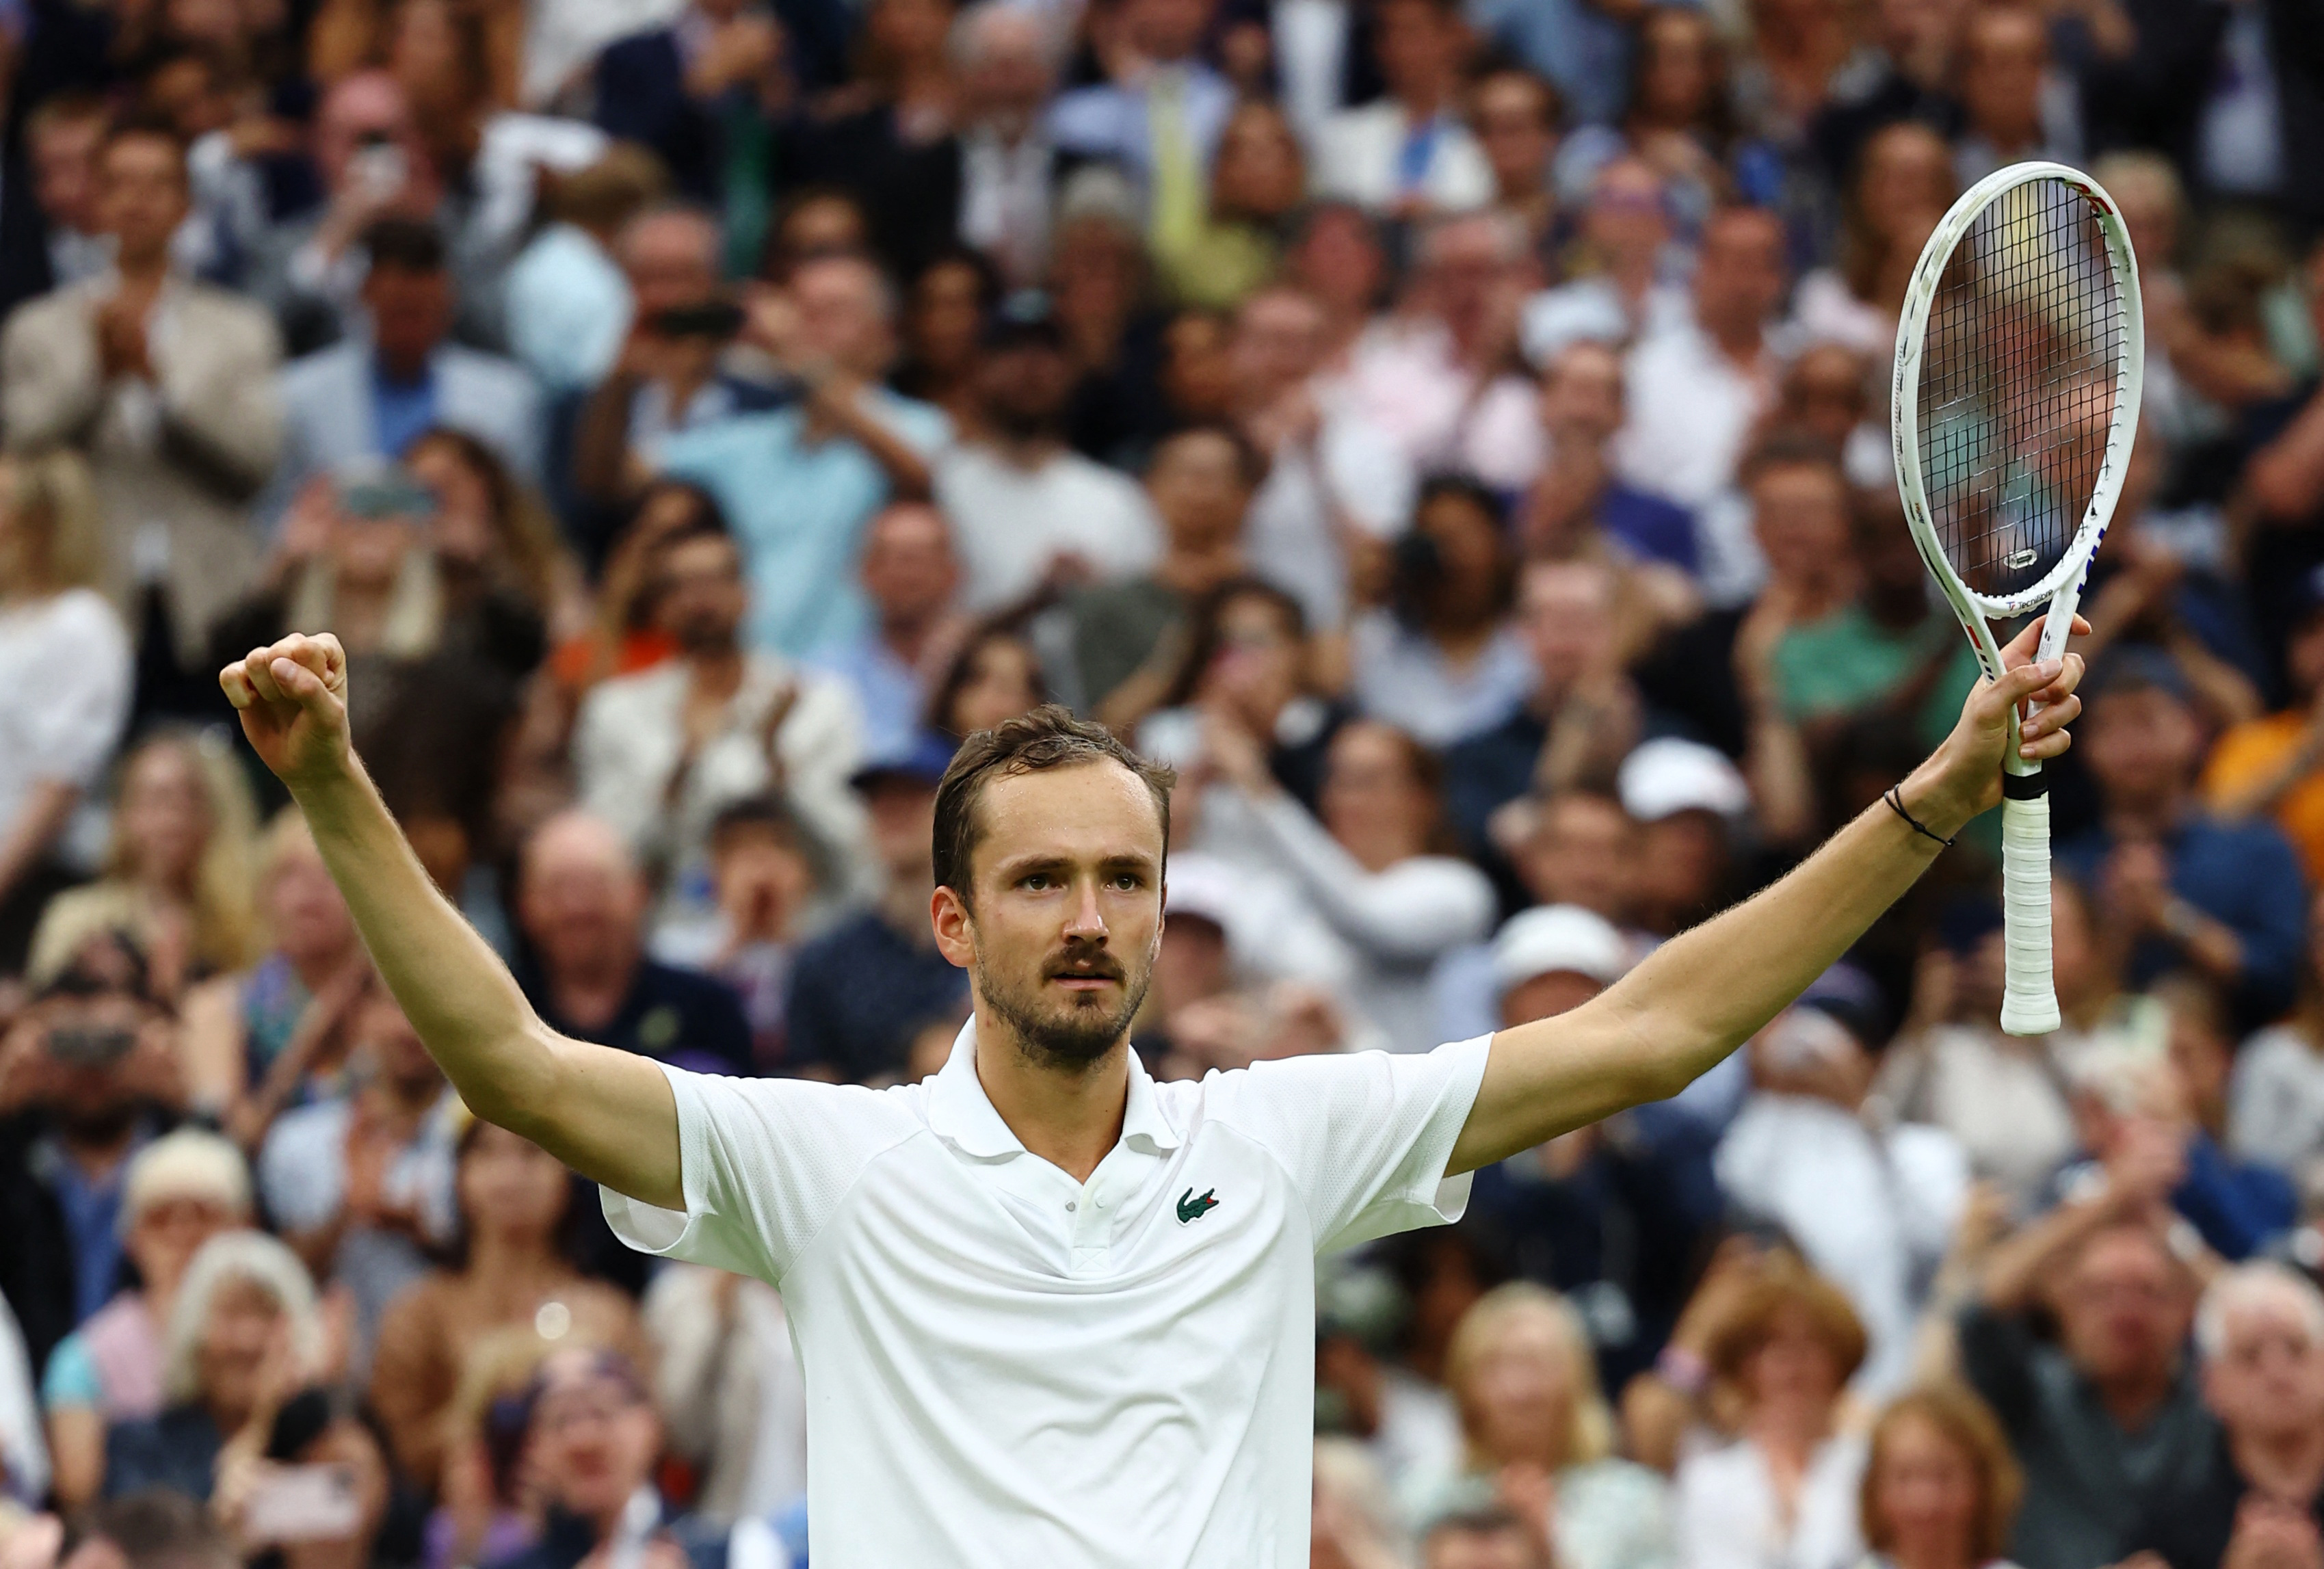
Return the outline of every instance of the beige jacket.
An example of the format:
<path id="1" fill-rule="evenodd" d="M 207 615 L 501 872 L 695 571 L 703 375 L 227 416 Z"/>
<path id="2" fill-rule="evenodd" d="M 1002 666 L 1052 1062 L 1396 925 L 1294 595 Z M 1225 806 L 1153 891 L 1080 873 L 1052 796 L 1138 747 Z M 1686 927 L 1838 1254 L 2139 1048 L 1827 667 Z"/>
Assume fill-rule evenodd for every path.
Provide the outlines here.
<path id="1" fill-rule="evenodd" d="M 129 616 L 135 588 L 158 571 L 169 586 L 180 660 L 201 657 L 209 625 L 252 586 L 258 574 L 263 549 L 247 504 L 271 477 L 281 449 L 282 419 L 274 383 L 281 352 L 273 320 L 265 310 L 227 291 L 175 278 L 161 291 L 148 323 L 148 349 L 155 381 L 103 380 L 95 319 L 117 281 L 108 273 L 52 291 L 18 307 L 0 330 L 0 430 L 12 452 L 73 446 L 89 456 L 105 514 L 107 592 Z"/>

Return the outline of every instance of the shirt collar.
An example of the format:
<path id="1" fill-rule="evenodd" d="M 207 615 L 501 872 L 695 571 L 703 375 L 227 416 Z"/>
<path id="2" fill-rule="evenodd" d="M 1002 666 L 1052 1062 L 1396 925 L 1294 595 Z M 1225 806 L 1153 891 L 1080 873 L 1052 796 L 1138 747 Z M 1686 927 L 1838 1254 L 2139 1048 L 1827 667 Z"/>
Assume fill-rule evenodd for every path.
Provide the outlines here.
<path id="1" fill-rule="evenodd" d="M 994 1107 L 982 1086 L 975 1066 L 975 1028 L 973 1017 L 961 1027 L 945 1066 L 930 1080 L 929 1124 L 932 1130 L 964 1153 L 977 1158 L 1000 1159 L 1028 1152 Z M 1134 1050 L 1130 1054 L 1128 1091 L 1120 1140 L 1157 1152 L 1177 1149 L 1183 1139 L 1163 1112 L 1155 1084 Z"/>

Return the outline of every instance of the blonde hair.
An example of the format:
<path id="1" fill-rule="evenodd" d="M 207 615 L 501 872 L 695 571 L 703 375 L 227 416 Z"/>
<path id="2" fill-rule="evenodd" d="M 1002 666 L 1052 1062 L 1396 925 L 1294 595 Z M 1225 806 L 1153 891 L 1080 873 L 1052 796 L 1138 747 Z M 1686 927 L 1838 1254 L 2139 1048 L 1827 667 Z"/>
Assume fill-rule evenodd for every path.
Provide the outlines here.
<path id="1" fill-rule="evenodd" d="M 1848 1297 L 1831 1281 L 1802 1263 L 1780 1255 L 1743 1288 L 1730 1315 L 1720 1325 L 1708 1350 L 1707 1360 L 1721 1379 L 1739 1380 L 1746 1363 L 1770 1337 L 1776 1316 L 1786 1307 L 1798 1306 L 1806 1312 L 1817 1336 L 1834 1359 L 1839 1384 L 1845 1385 L 1862 1363 L 1868 1349 L 1868 1334 Z"/>
<path id="2" fill-rule="evenodd" d="M 434 551 L 423 543 L 415 543 L 403 555 L 381 625 L 379 652 L 397 660 L 420 660 L 435 654 L 441 642 L 446 614 L 445 594 Z M 287 607 L 287 625 L 326 630 L 336 621 L 337 568 L 328 556 L 318 556 L 305 564 L 293 583 Z"/>
<path id="3" fill-rule="evenodd" d="M 301 1368 L 312 1371 L 319 1364 L 325 1338 L 314 1287 L 305 1267 L 286 1244 L 262 1232 L 241 1230 L 221 1233 L 203 1245 L 189 1266 L 162 1335 L 162 1379 L 164 1399 L 180 1405 L 200 1396 L 200 1356 L 216 1299 L 224 1288 L 238 1282 L 253 1283 L 267 1294 L 289 1320 L 293 1356 Z"/>
<path id="4" fill-rule="evenodd" d="M 1443 1382 L 1454 1399 L 1474 1464 L 1489 1459 L 1479 1452 L 1478 1417 L 1471 1386 L 1484 1362 L 1513 1330 L 1527 1321 L 1546 1324 L 1566 1362 L 1572 1393 L 1564 1464 L 1589 1463 L 1607 1458 L 1615 1451 L 1615 1419 L 1600 1386 L 1590 1336 L 1579 1313 L 1564 1297 L 1534 1282 L 1519 1280 L 1498 1287 L 1476 1300 L 1454 1329 L 1446 1352 Z"/>
<path id="5" fill-rule="evenodd" d="M 124 1177 L 118 1229 L 125 1234 L 152 1205 L 177 1197 L 211 1201 L 246 1223 L 252 1207 L 252 1184 L 246 1162 L 236 1146 L 218 1134 L 190 1127 L 167 1133 L 146 1145 L 129 1161 Z"/>
<path id="6" fill-rule="evenodd" d="M 2024 1493 L 2024 1476 L 1998 1420 L 1983 1400 L 1965 1384 L 1948 1379 L 1905 1392 L 1883 1409 L 1873 1426 L 1859 1486 L 1859 1518 L 1864 1541 L 1877 1554 L 1884 1554 L 1892 1544 L 1875 1507 L 1880 1474 L 1896 1427 L 1914 1418 L 1927 1422 L 1960 1451 L 1976 1474 L 1978 1502 L 1971 1561 L 1985 1564 L 2001 1557 Z"/>
<path id="7" fill-rule="evenodd" d="M 115 802 L 132 773 L 149 754 L 164 750 L 177 751 L 189 763 L 202 794 L 208 826 L 194 874 L 195 946 L 197 955 L 220 973 L 242 968 L 258 957 L 258 932 L 253 860 L 256 808 L 249 783 L 223 739 L 212 733 L 180 727 L 158 731 L 133 745 L 121 762 Z M 107 852 L 106 876 L 118 881 L 129 880 L 128 846 L 116 824 Z"/>
<path id="8" fill-rule="evenodd" d="M 30 524 L 38 533 L 40 542 L 32 554 L 37 586 L 52 591 L 93 586 L 100 580 L 105 564 L 101 510 L 88 466 L 78 453 L 66 448 L 33 455 L 12 455 L 4 460 L 7 482 L 5 503 L 21 527 Z"/>

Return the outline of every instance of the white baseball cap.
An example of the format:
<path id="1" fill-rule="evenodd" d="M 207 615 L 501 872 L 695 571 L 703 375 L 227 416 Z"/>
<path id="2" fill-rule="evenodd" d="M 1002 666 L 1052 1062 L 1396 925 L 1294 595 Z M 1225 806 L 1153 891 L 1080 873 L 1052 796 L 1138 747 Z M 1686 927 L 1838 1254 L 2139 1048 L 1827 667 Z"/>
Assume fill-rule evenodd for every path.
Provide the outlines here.
<path id="1" fill-rule="evenodd" d="M 1578 974 L 1609 985 L 1620 978 L 1629 966 L 1628 946 L 1617 928 L 1597 913 L 1571 904 L 1530 909 L 1510 918 L 1500 928 L 1491 946 L 1490 968 L 1497 990 L 1502 994 L 1539 975 L 1562 972 Z"/>
<path id="2" fill-rule="evenodd" d="M 1237 924 L 1236 916 L 1245 903 L 1241 891 L 1241 880 L 1231 864 L 1217 857 L 1195 852 L 1181 852 L 1169 855 L 1165 872 L 1166 917 L 1204 920 L 1231 934 Z"/>
<path id="3" fill-rule="evenodd" d="M 1616 784 L 1624 809 L 1639 823 L 1654 822 L 1689 809 L 1707 810 L 1724 817 L 1738 817 L 1748 810 L 1751 796 L 1742 774 L 1723 753 L 1705 744 L 1672 736 L 1646 741 L 1632 751 L 1620 765 Z"/>

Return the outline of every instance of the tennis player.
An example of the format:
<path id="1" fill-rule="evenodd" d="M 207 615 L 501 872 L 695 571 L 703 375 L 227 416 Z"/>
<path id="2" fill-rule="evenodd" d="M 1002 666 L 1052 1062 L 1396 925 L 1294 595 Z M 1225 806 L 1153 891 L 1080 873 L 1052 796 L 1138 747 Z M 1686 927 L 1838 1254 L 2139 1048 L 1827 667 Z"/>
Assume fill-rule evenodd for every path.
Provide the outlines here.
<path id="1" fill-rule="evenodd" d="M 550 1032 L 488 947 L 435 891 L 348 745 L 344 651 L 331 636 L 290 636 L 225 669 L 220 679 L 257 752 L 290 789 L 386 982 L 467 1104 L 601 1183 L 607 1218 L 632 1247 L 752 1275 L 780 1287 L 803 1359 L 808 1414 L 810 1554 L 818 1569 L 1296 1569 L 1309 1559 L 1314 1254 L 1461 1214 L 1471 1170 L 1632 1105 L 1672 1094 L 1745 1040 L 1839 956 L 1972 817 L 1998 801 L 2004 743 L 2025 698 L 2043 706 L 2022 728 L 2024 751 L 2044 760 L 2065 751 L 2080 659 L 2031 665 L 2032 630 L 2011 644 L 2008 673 L 1975 692 L 1938 753 L 1779 883 L 1659 950 L 1598 999 L 1569 1013 L 1419 1055 L 1301 1057 L 1180 1084 L 1150 1080 L 1128 1044 L 1164 925 L 1169 779 L 1100 731 L 1048 708 L 970 738 L 938 791 L 931 919 L 943 953 L 971 974 L 973 1012 L 943 1069 L 924 1084 L 889 1090 L 701 1075 Z"/>

